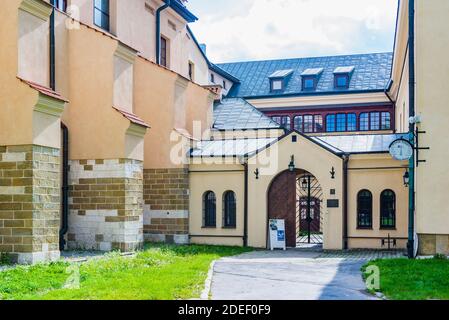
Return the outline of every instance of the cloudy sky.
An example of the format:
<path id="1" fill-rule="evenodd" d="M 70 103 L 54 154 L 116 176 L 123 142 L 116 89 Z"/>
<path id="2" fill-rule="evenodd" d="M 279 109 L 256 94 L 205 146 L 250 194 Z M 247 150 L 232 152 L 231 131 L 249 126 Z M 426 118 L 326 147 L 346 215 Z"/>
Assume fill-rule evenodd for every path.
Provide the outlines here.
<path id="1" fill-rule="evenodd" d="M 313 56 L 392 51 L 397 7 L 397 0 L 212 0 L 189 0 L 188 6 L 201 20 L 190 25 L 198 40 L 207 44 L 208 56 L 215 62 L 223 62 Z"/>

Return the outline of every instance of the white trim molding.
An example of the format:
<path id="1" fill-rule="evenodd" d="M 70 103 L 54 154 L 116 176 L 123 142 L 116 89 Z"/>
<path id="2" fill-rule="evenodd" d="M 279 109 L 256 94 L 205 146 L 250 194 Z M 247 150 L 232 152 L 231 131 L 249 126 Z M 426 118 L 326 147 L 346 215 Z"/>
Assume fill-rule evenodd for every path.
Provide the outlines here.
<path id="1" fill-rule="evenodd" d="M 23 0 L 20 5 L 19 9 L 20 9 L 33 15 L 45 21 L 49 19 L 52 9 L 51 5 L 41 0 Z"/>

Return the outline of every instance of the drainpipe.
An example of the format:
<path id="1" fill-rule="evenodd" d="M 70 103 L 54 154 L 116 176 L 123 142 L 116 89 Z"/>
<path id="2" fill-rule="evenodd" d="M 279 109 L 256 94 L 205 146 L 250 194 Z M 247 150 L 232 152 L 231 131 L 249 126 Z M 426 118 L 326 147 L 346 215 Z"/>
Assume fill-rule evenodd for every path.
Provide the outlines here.
<path id="1" fill-rule="evenodd" d="M 69 187 L 68 183 L 69 163 L 69 132 L 67 127 L 61 122 L 62 138 L 63 149 L 62 152 L 62 199 L 62 217 L 60 233 L 59 232 L 60 240 L 60 249 L 62 252 L 65 248 L 65 236 L 68 231 L 68 223 L 69 205 L 68 207 L 69 199 Z"/>
<path id="2" fill-rule="evenodd" d="M 69 142 L 68 144 L 69 136 L 68 129 L 61 121 L 62 141 L 62 200 L 61 209 L 62 213 L 61 222 L 61 227 L 59 233 L 59 246 L 62 252 L 65 248 L 65 236 L 68 231 L 68 215 L 69 211 L 68 200 L 68 154 Z M 50 17 L 50 81 L 50 88 L 55 91 L 56 89 L 56 63 L 55 28 L 55 10 L 56 0 L 52 0 L 50 2 L 53 7 L 52 13 Z"/>
<path id="3" fill-rule="evenodd" d="M 171 4 L 171 0 L 165 0 L 165 4 L 158 8 L 156 12 L 156 62 L 159 66 L 160 64 L 160 49 L 161 45 L 160 24 L 160 20 L 161 12 L 168 8 Z"/>
<path id="4" fill-rule="evenodd" d="M 245 174 L 244 181 L 244 234 L 243 243 L 244 247 L 248 247 L 248 165 L 247 160 L 244 164 L 244 176 Z"/>
<path id="5" fill-rule="evenodd" d="M 51 4 L 53 7 L 52 12 L 50 18 L 50 87 L 53 91 L 54 90 L 56 89 L 55 68 L 55 55 L 56 57 L 55 50 L 55 11 L 54 7 L 56 4 L 56 0 L 51 0 Z"/>
<path id="6" fill-rule="evenodd" d="M 347 206 L 348 200 L 348 165 L 350 156 L 349 154 L 345 154 L 344 156 L 343 154 L 343 249 L 346 250 L 348 249 L 348 204 Z"/>
<path id="7" fill-rule="evenodd" d="M 410 118 L 415 117 L 415 0 L 410 0 L 409 3 L 409 114 Z M 411 259 L 415 258 L 414 254 L 415 238 L 415 226 L 414 222 L 415 216 L 415 153 L 409 161 L 409 173 L 410 177 L 409 192 L 409 215 L 408 238 L 408 242 L 407 246 L 408 252 L 408 257 Z M 415 125 L 414 121 L 410 121 L 409 130 L 409 140 L 415 148 Z"/>

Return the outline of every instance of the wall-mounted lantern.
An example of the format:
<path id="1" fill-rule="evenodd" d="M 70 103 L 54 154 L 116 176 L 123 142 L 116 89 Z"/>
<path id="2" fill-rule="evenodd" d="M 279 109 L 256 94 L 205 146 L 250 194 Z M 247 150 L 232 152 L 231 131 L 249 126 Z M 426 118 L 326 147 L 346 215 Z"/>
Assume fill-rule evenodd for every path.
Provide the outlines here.
<path id="1" fill-rule="evenodd" d="M 335 169 L 333 166 L 331 172 L 330 170 L 331 178 L 331 179 L 335 179 L 335 173 L 336 175 Z"/>
<path id="2" fill-rule="evenodd" d="M 309 185 L 308 177 L 305 176 L 302 180 L 301 182 L 301 186 L 302 190 L 306 191 L 308 189 Z"/>
<path id="3" fill-rule="evenodd" d="M 409 187 L 410 183 L 410 175 L 408 170 L 407 170 L 404 175 L 403 178 L 404 185 L 407 187 Z"/>
<path id="4" fill-rule="evenodd" d="M 289 164 L 288 168 L 290 172 L 294 172 L 296 169 L 294 155 L 292 155 L 291 158 L 291 160 Z"/>
<path id="5" fill-rule="evenodd" d="M 254 171 L 254 174 L 257 181 L 259 178 L 259 176 L 260 172 L 258 168 Z"/>

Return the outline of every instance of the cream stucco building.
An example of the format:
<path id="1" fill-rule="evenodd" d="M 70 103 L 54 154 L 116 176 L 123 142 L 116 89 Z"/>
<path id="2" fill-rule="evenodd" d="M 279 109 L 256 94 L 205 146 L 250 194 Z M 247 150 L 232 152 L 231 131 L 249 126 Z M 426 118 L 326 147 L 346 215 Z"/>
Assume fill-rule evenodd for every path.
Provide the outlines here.
<path id="1" fill-rule="evenodd" d="M 445 0 L 400 1 L 394 52 L 370 54 L 217 64 L 211 62 L 188 25 L 198 20 L 181 0 L 7 0 L 0 12 L 1 29 L 0 120 L 0 252 L 7 252 L 21 264 L 58 259 L 61 250 L 71 249 L 118 250 L 126 251 L 140 249 L 144 241 L 220 244 L 267 248 L 268 219 L 285 218 L 287 245 L 319 244 L 330 250 L 363 248 L 404 249 L 417 237 L 421 254 L 449 253 L 449 213 L 444 200 L 449 181 L 445 168 L 447 143 L 444 139 L 444 122 L 449 116 L 446 106 L 449 98 L 445 85 L 449 67 L 446 57 L 449 48 L 443 14 L 449 9 Z M 415 148 L 414 159 L 401 161 L 393 159 L 388 150 L 395 140 L 410 140 Z"/>

